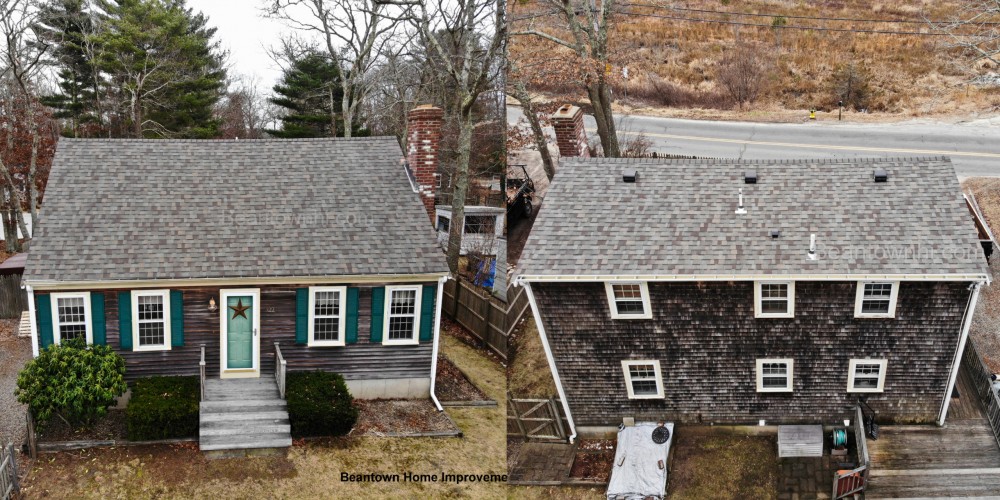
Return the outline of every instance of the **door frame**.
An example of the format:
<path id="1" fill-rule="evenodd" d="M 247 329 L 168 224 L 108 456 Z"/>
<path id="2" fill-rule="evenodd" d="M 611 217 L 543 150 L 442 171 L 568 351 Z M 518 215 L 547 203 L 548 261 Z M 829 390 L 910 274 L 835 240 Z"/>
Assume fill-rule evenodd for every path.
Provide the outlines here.
<path id="1" fill-rule="evenodd" d="M 220 289 L 220 298 L 219 302 L 220 316 L 220 378 L 260 378 L 260 315 L 261 309 L 259 288 L 242 288 L 240 289 Z M 232 296 L 249 296 L 253 297 L 254 304 L 252 310 L 252 321 L 254 332 L 252 339 L 252 368 L 227 369 L 227 354 L 228 298 Z"/>

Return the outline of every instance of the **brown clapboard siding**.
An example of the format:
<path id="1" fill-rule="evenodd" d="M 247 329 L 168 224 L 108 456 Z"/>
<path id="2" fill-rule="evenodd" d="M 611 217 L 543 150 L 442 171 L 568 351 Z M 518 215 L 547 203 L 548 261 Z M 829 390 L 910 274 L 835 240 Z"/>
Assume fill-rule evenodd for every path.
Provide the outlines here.
<path id="1" fill-rule="evenodd" d="M 271 376 L 274 371 L 274 343 L 279 342 L 289 371 L 321 370 L 341 373 L 347 379 L 426 378 L 430 376 L 432 342 L 427 341 L 411 346 L 386 346 L 370 342 L 372 284 L 366 284 L 359 287 L 359 323 L 357 343 L 339 347 L 311 347 L 295 344 L 295 290 L 309 286 L 273 285 L 260 286 L 244 285 L 221 288 L 259 288 L 261 292 L 261 376 Z M 118 292 L 127 290 L 104 290 L 107 328 L 107 342 L 126 359 L 126 376 L 128 380 L 157 375 L 195 375 L 199 374 L 200 344 L 206 345 L 206 372 L 209 377 L 218 377 L 221 353 L 220 346 L 221 337 L 219 313 L 208 311 L 209 300 L 213 297 L 219 302 L 220 287 L 175 288 L 183 292 L 184 312 L 184 346 L 172 348 L 168 351 L 123 351 L 120 347 L 118 303 Z M 436 282 L 426 282 L 423 286 L 435 286 Z M 48 292 L 35 292 L 40 296 Z M 388 283 L 374 286 L 392 285 Z"/>
<path id="2" fill-rule="evenodd" d="M 604 425 L 620 423 L 622 417 L 687 422 L 752 423 L 765 418 L 769 423 L 836 422 L 848 417 L 859 395 L 846 392 L 849 360 L 853 358 L 887 358 L 888 367 L 884 393 L 866 395 L 883 420 L 901 422 L 931 422 L 937 417 L 960 334 L 963 315 L 970 294 L 969 283 L 939 282 L 901 282 L 895 319 L 854 319 L 855 282 L 796 282 L 794 319 L 754 319 L 752 282 L 707 282 L 699 283 L 649 283 L 653 320 L 611 320 L 603 283 L 532 283 L 532 288 L 576 425 Z M 661 364 L 666 398 L 661 400 L 629 400 L 620 361 L 629 359 L 658 359 Z M 756 393 L 755 362 L 757 358 L 794 358 L 794 393 Z"/>

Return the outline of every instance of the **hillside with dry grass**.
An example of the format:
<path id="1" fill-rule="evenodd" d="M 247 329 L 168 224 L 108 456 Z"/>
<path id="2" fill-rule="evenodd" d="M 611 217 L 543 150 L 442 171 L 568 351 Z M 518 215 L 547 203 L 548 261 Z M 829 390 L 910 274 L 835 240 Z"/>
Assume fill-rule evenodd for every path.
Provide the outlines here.
<path id="1" fill-rule="evenodd" d="M 956 48 L 948 47 L 948 37 L 927 35 L 933 31 L 925 20 L 947 19 L 956 9 L 956 0 L 930 1 L 869 2 L 854 0 L 816 2 L 775 0 L 696 0 L 668 3 L 656 0 L 635 0 L 624 3 L 610 34 L 610 74 L 614 77 L 616 102 L 626 108 L 669 108 L 683 115 L 706 115 L 724 117 L 728 113 L 782 114 L 791 110 L 836 110 L 838 101 L 843 99 L 849 116 L 862 119 L 903 119 L 920 116 L 960 116 L 1000 113 L 1000 79 L 997 68 L 975 62 Z M 557 99 L 584 99 L 572 67 L 575 63 L 568 50 L 534 36 L 519 35 L 512 38 L 510 54 L 533 90 Z M 732 72 L 730 61 L 751 57 L 750 70 L 757 69 L 758 95 L 740 110 L 732 91 L 722 83 L 727 70 Z M 544 13 L 552 10 L 551 6 L 532 0 L 513 6 L 513 32 L 530 25 L 557 31 L 558 18 Z M 831 30 L 861 30 L 891 32 L 914 32 L 922 34 L 863 33 Z M 804 19 L 809 18 L 853 18 L 858 20 Z M 867 22 L 863 20 L 890 20 L 910 22 Z M 623 67 L 628 67 L 628 79 L 621 77 Z M 830 32 L 798 27 L 825 28 Z M 758 24 L 751 26 L 723 23 Z M 993 85 L 981 84 L 992 79 Z"/>

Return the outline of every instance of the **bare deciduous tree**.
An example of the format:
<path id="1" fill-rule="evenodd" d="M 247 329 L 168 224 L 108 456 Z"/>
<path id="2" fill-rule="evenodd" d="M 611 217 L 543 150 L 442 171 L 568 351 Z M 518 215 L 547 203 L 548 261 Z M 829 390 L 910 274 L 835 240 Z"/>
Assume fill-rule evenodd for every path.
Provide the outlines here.
<path id="1" fill-rule="evenodd" d="M 933 29 L 948 34 L 951 41 L 950 46 L 963 48 L 976 59 L 988 61 L 995 68 L 1000 68 L 1000 0 L 961 0 L 953 10 L 954 13 L 947 22 L 936 22 L 927 20 Z"/>
<path id="2" fill-rule="evenodd" d="M 735 50 L 728 51 L 720 62 L 716 72 L 716 77 L 719 83 L 727 92 L 732 99 L 741 109 L 757 100 L 763 91 L 765 86 L 767 74 L 770 66 L 769 61 L 764 58 L 759 47 L 755 45 L 744 43 L 740 43 Z"/>

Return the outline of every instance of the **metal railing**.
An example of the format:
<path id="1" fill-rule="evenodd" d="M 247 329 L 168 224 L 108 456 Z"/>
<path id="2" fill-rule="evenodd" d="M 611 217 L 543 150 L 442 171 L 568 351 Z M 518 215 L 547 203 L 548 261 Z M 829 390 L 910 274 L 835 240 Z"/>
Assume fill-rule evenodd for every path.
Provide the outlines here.
<path id="1" fill-rule="evenodd" d="M 865 419 L 860 404 L 856 408 L 854 432 L 858 462 L 858 466 L 851 470 L 836 470 L 833 486 L 833 499 L 839 499 L 848 497 L 865 490 L 870 472 L 870 460 L 865 429 Z"/>
<path id="2" fill-rule="evenodd" d="M 986 416 L 996 440 L 1000 445 L 1000 397 L 993 388 L 992 373 L 986 366 L 976 349 L 974 339 L 970 338 L 966 345 L 962 362 L 967 370 L 973 384 L 976 393 L 985 410 Z"/>
<path id="3" fill-rule="evenodd" d="M 281 352 L 279 342 L 274 342 L 275 350 L 275 376 L 281 399 L 285 399 L 285 398 L 287 363 Z"/>
<path id="4" fill-rule="evenodd" d="M 200 378 L 200 393 L 201 401 L 206 401 L 206 360 L 205 356 L 206 350 L 204 343 L 200 347 L 200 360 L 199 364 Z"/>

